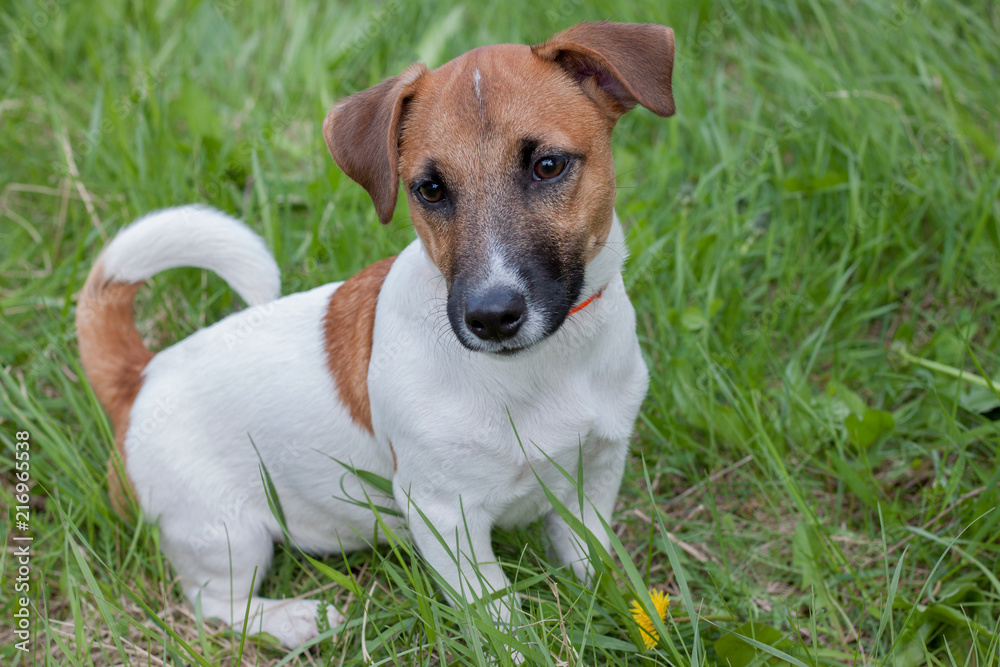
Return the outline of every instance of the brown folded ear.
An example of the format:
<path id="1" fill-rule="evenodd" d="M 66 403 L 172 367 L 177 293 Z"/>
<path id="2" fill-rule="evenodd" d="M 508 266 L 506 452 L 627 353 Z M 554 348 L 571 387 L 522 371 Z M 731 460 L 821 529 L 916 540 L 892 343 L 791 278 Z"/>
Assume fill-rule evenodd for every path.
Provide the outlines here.
<path id="1" fill-rule="evenodd" d="M 675 111 L 671 82 L 674 53 L 674 36 L 671 28 L 655 24 L 635 24 L 601 22 L 577 24 L 559 33 L 543 44 L 531 47 L 535 54 L 562 66 L 578 81 L 585 92 L 614 116 L 618 117 L 638 104 L 661 116 L 671 116 Z"/>
<path id="2" fill-rule="evenodd" d="M 398 169 L 398 151 L 401 121 L 406 101 L 413 91 L 418 80 L 427 70 L 422 64 L 413 64 L 399 75 L 349 97 L 336 104 L 323 122 L 323 133 L 331 155 L 339 167 L 350 177 L 366 189 L 372 200 L 381 223 L 386 225 L 391 220 L 397 200 L 399 174 Z"/>

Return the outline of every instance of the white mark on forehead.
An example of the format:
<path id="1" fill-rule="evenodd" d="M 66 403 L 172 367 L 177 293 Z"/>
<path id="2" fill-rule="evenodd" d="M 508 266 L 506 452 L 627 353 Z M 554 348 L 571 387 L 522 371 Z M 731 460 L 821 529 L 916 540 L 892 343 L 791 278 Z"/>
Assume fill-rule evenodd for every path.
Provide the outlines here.
<path id="1" fill-rule="evenodd" d="M 480 118 L 480 122 L 483 123 L 485 118 L 483 108 L 483 102 L 480 84 L 482 77 L 479 69 L 475 67 L 473 75 L 474 88 L 478 103 L 478 113 Z M 482 133 L 478 133 L 477 145 L 481 157 L 484 153 L 485 149 Z M 477 173 L 477 182 L 481 179 L 481 175 Z"/>

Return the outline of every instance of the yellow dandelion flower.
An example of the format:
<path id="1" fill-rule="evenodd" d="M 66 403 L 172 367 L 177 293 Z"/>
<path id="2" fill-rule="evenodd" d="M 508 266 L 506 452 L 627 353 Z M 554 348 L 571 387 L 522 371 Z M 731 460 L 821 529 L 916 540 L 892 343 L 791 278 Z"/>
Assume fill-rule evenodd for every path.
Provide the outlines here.
<path id="1" fill-rule="evenodd" d="M 640 627 L 642 638 L 647 649 L 652 649 L 658 644 L 659 636 L 652 620 L 637 599 L 631 602 L 633 618 Z M 665 593 L 650 589 L 649 594 L 655 609 L 661 620 L 665 620 L 669 602 L 669 596 Z"/>

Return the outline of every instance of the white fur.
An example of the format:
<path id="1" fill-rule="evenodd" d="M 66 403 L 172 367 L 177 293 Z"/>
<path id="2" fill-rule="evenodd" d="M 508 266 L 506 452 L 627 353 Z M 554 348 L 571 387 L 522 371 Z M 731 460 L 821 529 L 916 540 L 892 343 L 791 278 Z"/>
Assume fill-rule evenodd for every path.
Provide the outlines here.
<path id="1" fill-rule="evenodd" d="M 274 542 L 283 538 L 267 502 L 259 468 L 262 462 L 275 482 L 293 541 L 309 552 L 332 552 L 362 548 L 371 543 L 373 532 L 372 512 L 337 499 L 347 497 L 364 502 L 366 494 L 378 504 L 392 503 L 373 489 L 365 489 L 332 458 L 391 477 L 391 452 L 376 446 L 369 435 L 354 424 L 339 400 L 324 359 L 322 318 L 331 295 L 339 285 L 331 284 L 239 312 L 157 354 L 147 367 L 142 388 L 133 406 L 130 430 L 125 443 L 127 468 L 145 515 L 159 520 L 162 548 L 179 575 L 186 594 L 194 601 L 200 597 L 205 617 L 220 617 L 239 628 L 249 599 L 252 613 L 249 629 L 269 632 L 287 646 L 295 646 L 315 635 L 316 602 L 298 600 L 277 608 L 276 603 L 253 596 L 249 586 L 256 566 L 258 585 L 270 561 Z M 136 427 L 158 405 L 166 405 L 172 413 L 153 430 Z M 328 610 L 331 628 L 343 622 L 339 612 Z"/>
<path id="2" fill-rule="evenodd" d="M 164 270 L 185 266 L 209 269 L 217 273 L 251 306 L 272 300 L 280 295 L 280 271 L 274 259 L 261 238 L 242 223 L 218 211 L 203 205 L 190 205 L 162 210 L 145 216 L 120 232 L 103 254 L 105 277 L 127 283 L 143 281 Z"/>
<path id="3" fill-rule="evenodd" d="M 379 296 L 373 344 L 377 350 L 405 333 L 415 340 L 400 349 L 387 371 L 369 379 L 373 424 L 378 442 L 392 441 L 400 464 L 393 481 L 395 499 L 408 517 L 409 531 L 424 557 L 450 588 L 469 598 L 504 588 L 508 584 L 492 551 L 489 534 L 493 526 L 511 527 L 544 517 L 557 556 L 585 580 L 592 569 L 574 533 L 552 509 L 538 479 L 577 516 L 605 547 L 610 543 L 597 515 L 609 521 L 623 471 L 629 437 L 649 380 L 635 334 L 635 314 L 624 290 L 620 271 L 624 255 L 620 248 L 606 247 L 587 268 L 586 284 L 609 285 L 602 297 L 568 318 L 556 333 L 513 358 L 469 352 L 428 313 L 446 298 L 443 281 L 418 241 L 413 243 L 397 258 Z M 581 455 L 586 503 L 581 509 L 575 487 L 552 463 L 556 463 L 576 479 Z M 515 601 L 496 602 L 493 612 L 499 623 L 508 622 Z M 434 530 L 449 542 L 451 554 L 434 535 Z M 612 237 L 623 237 L 616 217 Z"/>
<path id="4" fill-rule="evenodd" d="M 622 228 L 615 217 L 609 242 L 587 268 L 586 286 L 609 285 L 602 297 L 568 318 L 554 335 L 512 358 L 470 352 L 461 346 L 444 321 L 445 282 L 417 239 L 393 262 L 378 299 L 368 380 L 374 437 L 351 420 L 328 369 L 322 320 L 337 283 L 267 302 L 230 316 L 157 354 L 146 368 L 125 441 L 127 471 L 146 517 L 159 522 L 162 546 L 190 598 L 201 603 L 203 613 L 239 626 L 249 604 L 252 630 L 263 629 L 292 647 L 316 635 L 314 600 L 277 601 L 258 598 L 249 586 L 255 567 L 259 585 L 281 532 L 266 502 L 259 465 L 262 460 L 275 484 L 293 541 L 304 550 L 321 553 L 363 548 L 375 539 L 375 517 L 369 509 L 344 501 L 348 498 L 400 509 L 408 518 L 409 531 L 424 557 L 450 590 L 469 600 L 508 585 L 489 544 L 491 527 L 520 525 L 543 516 L 558 557 L 584 579 L 592 570 L 575 534 L 551 508 L 539 483 L 539 477 L 607 548 L 608 540 L 599 518 L 609 519 L 620 482 L 630 433 L 648 383 L 635 332 L 635 318 L 620 275 L 624 254 Z M 117 236 L 105 255 L 121 276 L 135 277 L 194 258 L 239 277 L 247 295 L 260 296 L 275 264 L 260 256 L 260 240 L 239 223 L 199 207 L 193 210 L 205 227 L 189 227 L 165 211 L 145 218 Z M 339 461 L 393 480 L 391 499 L 361 484 Z M 575 479 L 581 455 L 586 503 L 581 507 L 574 487 L 552 464 L 553 460 Z M 509 622 L 515 599 L 492 603 L 497 622 Z M 434 537 L 431 524 L 452 548 L 453 554 Z M 330 608 L 328 619 L 336 627 L 343 618 Z M 392 529 L 403 529 L 399 520 L 385 516 Z M 392 448 L 399 464 L 394 474 Z"/>

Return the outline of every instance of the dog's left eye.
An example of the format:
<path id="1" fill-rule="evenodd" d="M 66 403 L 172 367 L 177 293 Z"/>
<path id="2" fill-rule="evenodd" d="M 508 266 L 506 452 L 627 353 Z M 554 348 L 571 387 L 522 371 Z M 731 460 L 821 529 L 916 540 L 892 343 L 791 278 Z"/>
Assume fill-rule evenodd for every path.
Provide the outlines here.
<path id="1" fill-rule="evenodd" d="M 547 156 L 538 160 L 535 165 L 533 171 L 533 176 L 535 180 L 547 180 L 552 179 L 560 175 L 563 171 L 567 162 L 566 158 L 557 156 Z"/>
<path id="2" fill-rule="evenodd" d="M 434 181 L 426 181 L 419 184 L 415 189 L 418 196 L 426 202 L 432 204 L 442 201 L 444 197 L 444 188 L 441 184 Z"/>

